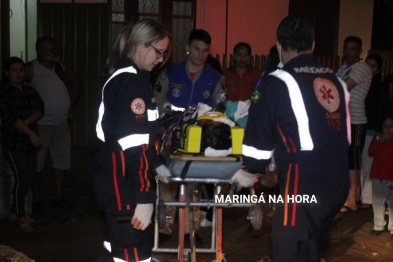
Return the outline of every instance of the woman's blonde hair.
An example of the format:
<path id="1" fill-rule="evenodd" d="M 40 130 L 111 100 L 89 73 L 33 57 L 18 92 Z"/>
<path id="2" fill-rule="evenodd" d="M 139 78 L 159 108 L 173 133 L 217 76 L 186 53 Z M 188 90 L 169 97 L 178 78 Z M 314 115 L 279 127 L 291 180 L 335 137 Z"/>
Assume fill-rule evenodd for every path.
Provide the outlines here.
<path id="1" fill-rule="evenodd" d="M 127 55 L 130 53 L 134 53 L 137 46 L 141 44 L 148 46 L 154 42 L 161 40 L 168 36 L 169 40 L 169 44 L 168 46 L 167 55 L 161 65 L 163 65 L 168 59 L 171 52 L 172 46 L 172 37 L 170 33 L 166 31 L 164 27 L 161 23 L 157 21 L 152 19 L 147 18 L 141 20 L 134 24 L 130 23 L 123 28 L 119 34 L 117 38 L 112 52 L 109 57 L 112 66 L 122 55 Z"/>

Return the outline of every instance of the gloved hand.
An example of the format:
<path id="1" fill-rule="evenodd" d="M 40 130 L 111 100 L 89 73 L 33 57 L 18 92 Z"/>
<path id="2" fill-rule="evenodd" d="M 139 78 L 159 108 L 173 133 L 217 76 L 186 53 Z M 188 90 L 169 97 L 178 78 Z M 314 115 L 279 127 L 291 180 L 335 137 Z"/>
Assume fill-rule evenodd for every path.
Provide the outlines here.
<path id="1" fill-rule="evenodd" d="M 232 177 L 230 181 L 231 184 L 235 182 L 237 182 L 238 185 L 245 188 L 253 186 L 255 182 L 256 175 L 254 175 L 243 170 L 244 169 L 239 169 Z"/>
<path id="2" fill-rule="evenodd" d="M 151 222 L 151 220 L 153 212 L 153 205 L 154 204 L 151 203 L 147 204 L 137 204 L 134 214 L 134 215 L 131 221 L 132 226 L 136 229 L 145 230 Z"/>
<path id="3" fill-rule="evenodd" d="M 168 183 L 169 182 L 168 177 L 172 176 L 168 168 L 163 164 L 161 165 L 155 169 L 155 170 L 158 175 L 159 180 L 164 183 Z"/>

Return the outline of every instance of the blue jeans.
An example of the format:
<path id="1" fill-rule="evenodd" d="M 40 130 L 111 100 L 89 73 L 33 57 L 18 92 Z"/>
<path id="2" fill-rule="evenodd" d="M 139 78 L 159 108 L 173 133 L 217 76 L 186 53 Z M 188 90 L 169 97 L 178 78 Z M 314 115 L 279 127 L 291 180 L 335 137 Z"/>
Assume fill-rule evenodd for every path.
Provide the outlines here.
<path id="1" fill-rule="evenodd" d="M 389 209 L 389 216 L 388 229 L 393 235 L 393 191 L 391 191 L 385 186 L 389 183 L 393 183 L 392 181 L 383 180 L 377 179 L 372 179 L 372 204 L 374 215 L 374 230 L 384 230 L 387 222 L 385 220 L 385 202 L 387 202 Z"/>

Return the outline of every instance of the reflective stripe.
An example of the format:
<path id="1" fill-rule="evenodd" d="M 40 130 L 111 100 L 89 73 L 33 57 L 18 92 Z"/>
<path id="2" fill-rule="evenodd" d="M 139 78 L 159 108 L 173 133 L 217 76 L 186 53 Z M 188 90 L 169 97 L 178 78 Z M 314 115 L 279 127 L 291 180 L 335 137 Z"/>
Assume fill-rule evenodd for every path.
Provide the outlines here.
<path id="1" fill-rule="evenodd" d="M 186 108 L 175 107 L 173 104 L 171 107 L 172 111 L 184 111 L 185 109 Z"/>
<path id="2" fill-rule="evenodd" d="M 128 262 L 124 260 L 119 258 L 113 257 L 114 261 L 115 262 Z M 151 262 L 151 258 L 147 258 L 149 259 L 142 260 L 138 260 L 138 262 Z"/>
<path id="3" fill-rule="evenodd" d="M 269 159 L 273 156 L 273 152 L 274 150 L 269 151 L 265 150 L 258 150 L 257 148 L 249 146 L 243 144 L 242 147 L 242 153 L 244 156 L 251 157 L 258 160 Z"/>
<path id="4" fill-rule="evenodd" d="M 104 241 L 103 244 L 104 248 L 110 252 L 111 252 L 111 246 L 110 242 L 106 241 Z M 127 262 L 124 260 L 119 258 L 113 257 L 114 261 L 117 262 Z M 138 262 L 151 262 L 151 256 L 150 258 L 149 258 Z"/>
<path id="5" fill-rule="evenodd" d="M 127 262 L 127 261 L 119 258 L 113 257 L 114 262 Z"/>
<path id="6" fill-rule="evenodd" d="M 128 73 L 132 73 L 136 74 L 137 73 L 136 69 L 131 66 L 129 67 L 120 69 L 115 72 L 107 81 L 104 86 L 102 90 L 102 101 L 99 108 L 99 117 L 96 125 L 96 129 L 97 137 L 104 142 L 105 142 L 105 138 L 101 123 L 105 110 L 103 100 L 104 102 L 104 90 L 107 83 L 109 83 L 110 80 L 121 73 L 127 72 Z"/>
<path id="7" fill-rule="evenodd" d="M 310 132 L 309 125 L 309 121 L 307 113 L 299 86 L 295 79 L 287 72 L 283 70 L 277 70 L 270 74 L 280 79 L 286 83 L 288 90 L 292 108 L 298 125 L 298 130 L 300 142 L 300 150 L 305 151 L 311 151 L 314 147 Z"/>
<path id="8" fill-rule="evenodd" d="M 342 85 L 345 97 L 345 102 L 347 118 L 346 117 L 347 133 L 347 138 L 349 143 L 351 144 L 351 121 L 349 108 L 350 94 L 347 89 L 347 85 L 341 78 L 337 77 L 337 78 Z"/>
<path id="9" fill-rule="evenodd" d="M 149 142 L 149 134 L 133 134 L 120 139 L 118 142 L 121 146 L 123 151 L 129 148 L 142 145 L 144 144 L 148 144 Z"/>
<path id="10" fill-rule="evenodd" d="M 148 109 L 147 111 L 148 121 L 154 121 L 158 119 L 159 117 L 159 115 L 158 108 L 154 109 L 156 110 L 152 110 Z"/>
<path id="11" fill-rule="evenodd" d="M 103 247 L 110 252 L 111 252 L 111 246 L 110 242 L 106 241 L 103 242 Z"/>

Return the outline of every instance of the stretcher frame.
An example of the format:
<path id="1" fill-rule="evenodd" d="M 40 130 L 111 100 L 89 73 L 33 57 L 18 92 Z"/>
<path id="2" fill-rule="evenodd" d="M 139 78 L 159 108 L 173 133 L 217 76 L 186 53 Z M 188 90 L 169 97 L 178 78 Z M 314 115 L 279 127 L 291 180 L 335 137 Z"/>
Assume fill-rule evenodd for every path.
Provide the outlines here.
<path id="1" fill-rule="evenodd" d="M 197 202 L 192 202 L 193 191 L 187 189 L 192 187 L 193 183 L 197 183 L 214 184 L 214 195 L 218 195 L 222 194 L 222 184 L 229 184 L 230 179 L 208 178 L 187 177 L 183 179 L 179 177 L 169 177 L 169 183 L 180 183 L 179 198 L 179 202 L 164 202 L 163 197 L 163 187 L 161 182 L 157 179 L 157 190 L 158 194 L 157 205 L 157 211 L 155 216 L 154 239 L 153 253 L 177 253 L 179 262 L 188 261 L 188 255 L 191 255 L 191 262 L 197 262 L 196 253 L 206 253 L 215 254 L 215 261 L 218 262 L 226 261 L 222 248 L 222 208 L 241 207 L 250 207 L 250 211 L 248 218 L 256 231 L 262 226 L 262 208 L 256 204 L 248 203 L 215 203 L 214 200 L 209 200 L 204 191 L 202 192 L 206 200 L 201 199 Z M 184 234 L 185 212 L 185 207 L 196 207 L 194 206 L 213 208 L 211 243 L 210 248 L 196 248 L 194 233 L 193 208 L 189 208 L 190 244 L 190 248 L 184 248 Z M 179 207 L 178 238 L 178 244 L 177 248 L 159 248 L 159 224 L 165 223 L 166 216 L 164 206 L 172 206 Z M 230 189 L 228 194 L 232 197 L 236 188 L 236 184 L 231 184 Z M 222 161 L 223 159 L 216 159 L 200 157 L 198 161 L 208 160 L 206 161 Z M 255 191 L 253 187 L 250 187 L 250 194 L 254 195 Z M 154 261 L 160 261 L 156 259 Z"/>

